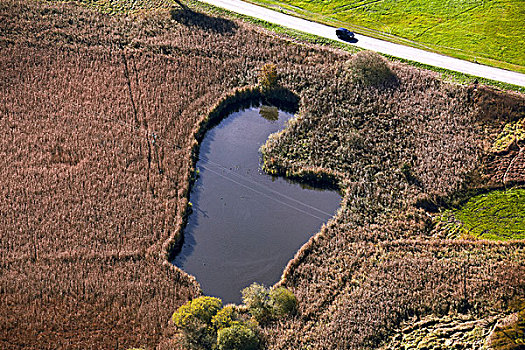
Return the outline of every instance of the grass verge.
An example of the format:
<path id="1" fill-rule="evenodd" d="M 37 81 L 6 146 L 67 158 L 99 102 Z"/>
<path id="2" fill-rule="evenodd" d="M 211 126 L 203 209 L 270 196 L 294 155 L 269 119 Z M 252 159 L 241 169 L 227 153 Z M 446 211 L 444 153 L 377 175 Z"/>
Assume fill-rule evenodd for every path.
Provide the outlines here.
<path id="1" fill-rule="evenodd" d="M 350 1 L 334 0 L 329 2 L 294 0 L 251 0 L 249 1 L 296 16 L 335 26 L 345 26 L 365 35 L 441 53 L 462 59 L 525 73 L 525 60 L 524 47 L 525 30 L 516 19 L 524 16 L 525 9 L 519 0 L 497 0 L 493 1 L 475 0 L 464 1 L 456 0 L 446 2 L 414 0 L 395 1 L 391 0 L 375 1 L 354 0 Z"/>

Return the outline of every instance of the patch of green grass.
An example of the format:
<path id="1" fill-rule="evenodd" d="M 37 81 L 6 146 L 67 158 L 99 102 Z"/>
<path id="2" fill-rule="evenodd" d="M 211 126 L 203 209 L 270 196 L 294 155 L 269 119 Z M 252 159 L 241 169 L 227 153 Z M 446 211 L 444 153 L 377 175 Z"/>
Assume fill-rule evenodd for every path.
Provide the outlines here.
<path id="1" fill-rule="evenodd" d="M 335 26 L 345 26 L 363 34 L 391 41 L 432 50 L 459 58 L 525 73 L 525 27 L 520 19 L 525 18 L 525 5 L 522 0 L 378 0 L 333 0 L 329 1 L 309 0 L 249 0 L 268 7 L 277 8 L 284 12 Z"/>
<path id="2" fill-rule="evenodd" d="M 525 189 L 512 189 L 504 191 L 494 191 L 472 197 L 470 200 L 457 209 L 445 211 L 441 217 L 440 220 L 448 230 L 450 237 L 458 237 L 471 236 L 484 239 L 497 240 L 514 240 L 525 239 Z"/>
<path id="3" fill-rule="evenodd" d="M 514 143 L 525 141 L 525 118 L 506 124 L 503 130 L 497 138 L 492 147 L 492 152 L 501 152 L 506 150 Z"/>

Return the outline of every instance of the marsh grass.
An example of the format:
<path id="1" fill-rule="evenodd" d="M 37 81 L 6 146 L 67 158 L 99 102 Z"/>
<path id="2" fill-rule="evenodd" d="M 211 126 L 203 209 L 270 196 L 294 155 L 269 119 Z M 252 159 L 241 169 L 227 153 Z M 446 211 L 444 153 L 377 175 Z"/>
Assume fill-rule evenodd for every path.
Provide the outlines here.
<path id="1" fill-rule="evenodd" d="M 2 348 L 119 348 L 127 346 L 155 346 L 164 335 L 167 317 L 176 307 L 201 294 L 196 280 L 167 262 L 179 239 L 187 209 L 194 153 L 200 129 L 209 113 L 224 94 L 257 83 L 257 70 L 266 62 L 275 62 L 286 71 L 287 88 L 297 86 L 323 64 L 331 64 L 338 59 L 333 53 L 325 53 L 316 48 L 282 42 L 250 26 L 192 8 L 173 14 L 168 9 L 145 13 L 141 16 L 110 16 L 70 3 L 56 3 L 25 1 L 5 1 L 0 4 L 0 116 L 2 166 L 0 234 L 0 294 L 2 309 L 0 325 Z M 298 103 L 298 96 L 276 89 L 265 96 L 267 102 L 274 103 L 284 99 L 291 108 Z M 209 30 L 219 22 L 218 30 Z"/>
<path id="2" fill-rule="evenodd" d="M 333 66 L 325 70 L 326 79 L 320 90 L 308 89 L 301 94 L 302 102 L 298 115 L 281 133 L 273 135 L 262 148 L 265 171 L 306 180 L 323 179 L 337 187 L 344 194 L 341 208 L 335 218 L 301 248 L 285 270 L 280 283 L 294 290 L 300 302 L 301 319 L 267 330 L 272 349 L 311 347 L 327 349 L 374 349 L 391 334 L 401 321 L 434 313 L 475 312 L 482 314 L 501 309 L 507 299 L 516 296 L 523 297 L 523 266 L 514 263 L 498 269 L 499 260 L 507 254 L 523 254 L 523 241 L 504 244 L 483 241 L 477 244 L 467 240 L 433 240 L 432 221 L 424 210 L 414 206 L 421 198 L 432 199 L 437 209 L 440 205 L 439 198 L 448 198 L 481 181 L 479 173 L 484 155 L 484 145 L 491 144 L 501 125 L 515 114 L 520 115 L 524 96 L 499 94 L 478 86 L 464 87 L 444 82 L 428 72 L 407 70 L 401 65 L 389 62 L 389 67 L 398 79 L 398 84 L 363 88 L 357 82 L 347 79 L 345 65 Z M 502 282 L 520 285 L 514 294 L 513 287 L 500 289 L 480 272 L 485 271 Z"/>
<path id="3" fill-rule="evenodd" d="M 509 316 L 500 323 L 498 324 L 490 338 L 490 342 L 489 343 L 492 349 L 497 350 L 517 350 L 525 348 L 525 305 L 521 305 L 519 311 Z"/>
<path id="4" fill-rule="evenodd" d="M 525 141 L 525 118 L 517 121 L 507 123 L 504 127 L 503 131 L 499 134 L 497 138 L 494 142 L 491 149 L 494 152 L 503 152 L 508 151 L 511 146 L 517 146 Z"/>
<path id="5" fill-rule="evenodd" d="M 283 40 L 253 25 L 222 17 L 217 12 L 157 10 L 140 16 L 110 16 L 69 3 L 6 0 L 0 3 L 0 100 L 0 178 L 0 306 L 0 346 L 4 348 L 125 348 L 131 346 L 169 348 L 169 316 L 177 307 L 201 294 L 197 281 L 166 261 L 182 230 L 199 142 L 208 126 L 220 119 L 222 99 L 252 89 L 257 82 L 257 72 L 268 61 L 277 65 L 282 89 L 274 89 L 263 98 L 272 104 L 285 100 L 299 109 L 299 116 L 266 144 L 265 156 L 270 172 L 330 183 L 344 194 L 343 206 L 335 217 L 297 253 L 284 272 L 281 284 L 292 289 L 299 302 L 296 316 L 264 329 L 270 349 L 309 348 L 375 348 L 406 318 L 463 307 L 465 299 L 480 313 L 502 308 L 510 297 L 524 297 L 523 242 L 429 241 L 431 224 L 425 212 L 411 205 L 422 196 L 447 195 L 468 184 L 467 176 L 480 165 L 483 147 L 512 113 L 520 115 L 523 96 L 445 83 L 436 74 L 397 63 L 388 63 L 400 82 L 395 86 L 360 89 L 344 78 L 344 64 L 352 56 L 347 52 Z M 406 163 L 417 181 L 409 182 L 401 171 Z M 208 30 L 214 23 L 222 23 L 225 30 Z"/>
<path id="6" fill-rule="evenodd" d="M 497 323 L 499 318 L 503 318 L 507 315 L 490 316 L 483 319 L 478 319 L 473 315 L 457 315 L 452 314 L 441 317 L 431 316 L 426 317 L 420 320 L 412 320 L 404 323 L 390 343 L 380 348 L 380 350 L 419 349 L 423 348 L 438 349 L 452 349 L 467 348 L 482 349 L 487 340 Z"/>
<path id="7" fill-rule="evenodd" d="M 509 189 L 511 190 L 493 191 L 488 193 L 475 196 L 470 199 L 458 208 L 445 211 L 441 217 L 440 220 L 449 232 L 449 237 L 464 238 L 473 237 L 482 239 L 499 240 L 518 240 L 525 239 L 525 189 Z"/>
<path id="8" fill-rule="evenodd" d="M 66 2 L 79 3 L 86 7 L 94 9 L 103 13 L 112 14 L 138 14 L 148 12 L 153 10 L 157 10 L 169 8 L 181 3 L 176 0 L 135 0 L 131 1 L 127 0 L 98 0 L 94 1 L 88 0 L 68 0 Z"/>

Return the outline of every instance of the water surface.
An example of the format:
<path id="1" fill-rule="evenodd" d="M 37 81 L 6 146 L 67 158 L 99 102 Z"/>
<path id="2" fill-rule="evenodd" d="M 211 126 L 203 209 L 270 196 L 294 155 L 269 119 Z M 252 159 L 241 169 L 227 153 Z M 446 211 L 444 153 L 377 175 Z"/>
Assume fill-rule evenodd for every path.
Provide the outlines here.
<path id="1" fill-rule="evenodd" d="M 278 281 L 285 266 L 298 250 L 336 212 L 341 200 L 338 192 L 312 189 L 285 179 L 269 176 L 260 169 L 260 146 L 265 143 L 269 135 L 284 128 L 286 121 L 294 116 L 288 113 L 274 111 L 264 107 L 263 112 L 257 107 L 233 113 L 207 133 L 201 145 L 197 167 L 199 174 L 189 197 L 194 207 L 184 232 L 184 242 L 181 251 L 175 259 L 174 264 L 196 277 L 206 295 L 218 296 L 226 303 L 230 302 L 239 303 L 241 298 L 240 290 L 254 282 L 270 286 Z"/>

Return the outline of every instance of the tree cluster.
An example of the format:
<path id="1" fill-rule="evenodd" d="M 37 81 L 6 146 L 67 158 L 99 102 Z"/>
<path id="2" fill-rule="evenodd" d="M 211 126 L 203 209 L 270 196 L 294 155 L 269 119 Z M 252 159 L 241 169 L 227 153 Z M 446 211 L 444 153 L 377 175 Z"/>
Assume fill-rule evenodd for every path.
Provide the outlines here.
<path id="1" fill-rule="evenodd" d="M 255 283 L 242 291 L 244 306 L 227 305 L 223 307 L 222 302 L 219 298 L 204 296 L 192 300 L 178 308 L 172 316 L 172 321 L 178 331 L 176 343 L 189 349 L 202 350 L 216 349 L 221 350 L 258 350 L 262 343 L 260 325 L 267 325 L 273 321 L 295 314 L 297 307 L 297 300 L 292 292 L 283 287 L 269 289 Z"/>

